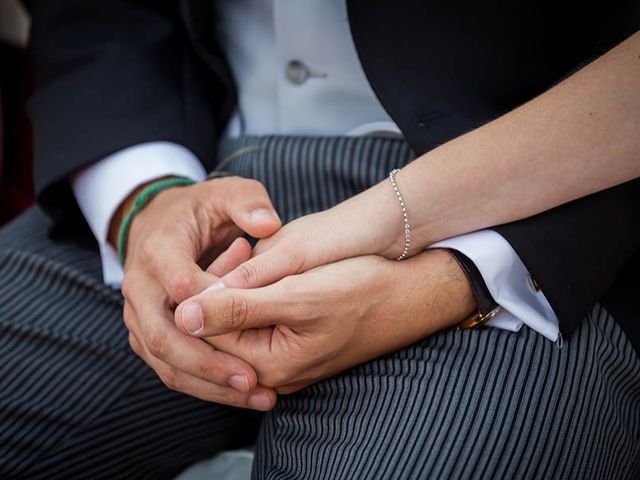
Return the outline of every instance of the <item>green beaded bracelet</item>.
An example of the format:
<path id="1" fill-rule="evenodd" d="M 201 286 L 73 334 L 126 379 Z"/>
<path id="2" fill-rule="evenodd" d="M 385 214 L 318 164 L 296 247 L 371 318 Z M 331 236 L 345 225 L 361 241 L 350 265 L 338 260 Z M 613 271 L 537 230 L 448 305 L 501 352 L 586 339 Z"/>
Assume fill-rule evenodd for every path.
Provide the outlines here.
<path id="1" fill-rule="evenodd" d="M 133 207 L 124 219 L 120 227 L 118 235 L 118 255 L 121 265 L 124 266 L 126 258 L 129 230 L 134 219 L 141 210 L 148 205 L 153 198 L 163 191 L 173 187 L 179 187 L 192 185 L 197 183 L 189 178 L 181 177 L 175 177 L 157 181 L 150 184 L 141 191 L 135 199 Z"/>

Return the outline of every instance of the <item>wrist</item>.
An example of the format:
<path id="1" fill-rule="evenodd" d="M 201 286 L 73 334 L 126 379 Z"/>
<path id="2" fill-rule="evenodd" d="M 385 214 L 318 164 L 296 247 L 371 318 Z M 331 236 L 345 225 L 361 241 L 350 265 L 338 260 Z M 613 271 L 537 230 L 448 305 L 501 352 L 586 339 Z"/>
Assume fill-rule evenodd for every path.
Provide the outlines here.
<path id="1" fill-rule="evenodd" d="M 352 236 L 353 240 L 359 240 L 358 249 L 349 256 L 375 254 L 392 260 L 408 258 L 422 251 L 428 244 L 420 231 L 425 229 L 416 229 L 414 221 L 418 218 L 416 205 L 407 200 L 406 192 L 408 191 L 409 183 L 406 178 L 399 178 L 402 171 L 398 171 L 391 182 L 391 175 L 371 188 L 342 204 L 351 209 L 350 217 L 361 222 L 361 236 Z"/>
<path id="2" fill-rule="evenodd" d="M 135 198 L 132 209 L 130 210 L 121 222 L 118 234 L 117 245 L 118 255 L 122 266 L 125 266 L 128 248 L 129 234 L 133 223 L 137 216 L 160 194 L 176 187 L 184 187 L 192 185 L 197 182 L 185 177 L 172 177 L 170 178 L 164 178 L 153 182 L 147 185 Z"/>
<path id="3" fill-rule="evenodd" d="M 377 255 L 391 258 L 392 252 L 398 249 L 397 237 L 403 232 L 402 213 L 398 202 L 387 180 L 339 204 L 327 211 L 325 228 L 331 237 L 331 243 L 338 247 L 339 253 L 334 254 L 328 261 L 336 261 L 346 258 L 367 255 Z M 403 251 L 400 245 L 399 252 Z"/>
<path id="4" fill-rule="evenodd" d="M 366 192 L 367 198 L 363 199 L 363 205 L 370 215 L 370 227 L 367 232 L 368 237 L 365 243 L 367 251 L 362 254 L 376 254 L 395 261 L 402 255 L 407 244 L 407 222 L 411 225 L 408 232 L 410 241 L 407 257 L 418 253 L 421 249 L 414 248 L 413 234 L 411 222 L 411 209 L 406 203 L 402 193 L 398 195 L 401 187 L 396 183 L 396 189 L 388 177 Z"/>
<path id="5" fill-rule="evenodd" d="M 109 224 L 108 236 L 107 238 L 110 245 L 117 251 L 118 249 L 118 238 L 121 226 L 124 220 L 134 207 L 135 201 L 139 194 L 148 186 L 153 183 L 163 179 L 172 178 L 171 176 L 166 176 L 153 179 L 140 185 L 130 192 L 127 197 L 123 200 L 114 213 Z"/>
<path id="6" fill-rule="evenodd" d="M 443 328 L 454 327 L 474 313 L 478 311 L 478 302 L 469 278 L 452 252 L 444 249 L 427 250 L 424 254 L 438 260 L 431 264 L 430 268 L 434 271 L 439 286 L 446 282 L 445 290 L 450 292 L 446 302 L 446 313 L 443 317 Z"/>
<path id="7" fill-rule="evenodd" d="M 392 259 L 397 259 L 401 256 L 410 257 L 417 254 L 444 237 L 436 237 L 441 233 L 439 227 L 444 221 L 442 216 L 438 214 L 440 202 L 433 196 L 433 188 L 423 182 L 417 182 L 413 180 L 421 177 L 420 172 L 413 171 L 414 164 L 409 164 L 392 176 L 386 179 L 386 187 L 395 194 L 392 203 L 395 203 L 395 225 L 393 243 L 388 250 L 382 254 L 386 257 Z M 437 217 L 441 220 L 434 221 Z"/>
<path id="8" fill-rule="evenodd" d="M 385 262 L 387 269 L 384 273 L 383 283 L 386 289 L 376 305 L 375 317 L 385 319 L 385 323 L 392 321 L 392 328 L 388 330 L 390 338 L 401 338 L 394 347 L 400 348 L 425 338 L 441 330 L 453 328 L 478 308 L 470 285 L 465 275 L 450 252 L 446 250 L 428 250 L 401 262 Z"/>
<path id="9" fill-rule="evenodd" d="M 444 249 L 434 249 L 425 251 L 404 262 L 398 262 L 396 271 L 399 276 L 394 282 L 398 285 L 402 285 L 402 291 L 411 293 L 415 305 L 419 305 L 419 311 L 428 313 L 428 323 L 435 322 L 435 330 L 454 327 L 478 310 L 478 304 L 469 280 L 452 253 Z M 420 316 L 420 326 L 422 324 L 425 317 Z"/>

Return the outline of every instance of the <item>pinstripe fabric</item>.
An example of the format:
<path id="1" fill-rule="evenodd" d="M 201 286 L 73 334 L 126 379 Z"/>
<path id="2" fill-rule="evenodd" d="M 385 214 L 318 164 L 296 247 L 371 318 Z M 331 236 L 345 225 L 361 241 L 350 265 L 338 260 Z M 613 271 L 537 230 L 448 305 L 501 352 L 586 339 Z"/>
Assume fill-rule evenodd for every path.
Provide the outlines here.
<path id="1" fill-rule="evenodd" d="M 613 319 L 597 306 L 578 332 L 560 349 L 527 328 L 516 334 L 496 329 L 442 332 L 390 356 L 373 361 L 280 400 L 276 409 L 266 417 L 258 442 L 254 475 L 255 479 L 372 478 L 638 478 L 640 474 L 640 361 Z M 165 390 L 149 369 L 129 351 L 121 318 L 121 295 L 101 285 L 97 252 L 79 242 L 53 241 L 46 235 L 47 221 L 37 209 L 0 231 L 0 478 L 169 478 L 187 463 L 254 438 L 257 416 L 201 402 Z M 411 154 L 404 141 L 380 138 L 248 137 L 222 143 L 220 169 L 264 182 L 278 211 L 285 221 L 333 205 L 384 178 L 388 171 L 409 161 Z"/>
<path id="2" fill-rule="evenodd" d="M 130 351 L 121 317 L 122 302 L 120 294 L 101 284 L 99 257 L 94 250 L 73 242 L 52 242 L 47 236 L 48 222 L 40 211 L 34 209 L 0 232 L 0 478 L 57 479 L 84 478 L 171 478 L 192 463 L 224 449 L 234 448 L 254 442 L 260 415 L 204 402 L 167 390 L 148 367 Z"/>
<path id="3" fill-rule="evenodd" d="M 444 332 L 387 357 L 368 363 L 281 400 L 275 410 L 266 416 L 258 443 L 254 479 L 330 479 L 468 479 L 640 479 L 640 363 L 628 340 L 606 311 L 597 307 L 561 350 L 525 326 L 518 334 L 495 329 Z"/>

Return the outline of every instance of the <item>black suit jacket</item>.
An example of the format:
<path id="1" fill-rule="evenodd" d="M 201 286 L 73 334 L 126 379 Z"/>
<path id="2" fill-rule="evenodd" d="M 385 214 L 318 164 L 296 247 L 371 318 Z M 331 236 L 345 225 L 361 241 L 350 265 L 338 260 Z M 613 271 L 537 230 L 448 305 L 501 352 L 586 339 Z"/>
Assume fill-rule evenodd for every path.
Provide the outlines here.
<path id="1" fill-rule="evenodd" d="M 40 204 L 64 227 L 83 225 L 67 179 L 73 172 L 131 144 L 162 140 L 180 143 L 193 151 L 208 169 L 215 165 L 216 140 L 234 107 L 236 98 L 234 82 L 216 38 L 214 0 L 34 0 L 27 3 L 33 15 L 31 46 L 35 63 L 37 88 L 30 105 L 35 135 L 35 177 Z M 604 52 L 640 28 L 640 9 L 636 0 L 574 1 L 525 0 L 521 2 L 452 0 L 347 0 L 351 28 L 362 65 L 379 99 L 417 153 L 425 152 L 527 101 Z M 640 352 L 640 286 L 637 280 L 640 246 L 640 181 L 636 180 L 519 222 L 495 227 L 512 245 L 543 290 L 559 318 L 562 333 L 568 337 L 595 302 L 605 301 Z"/>

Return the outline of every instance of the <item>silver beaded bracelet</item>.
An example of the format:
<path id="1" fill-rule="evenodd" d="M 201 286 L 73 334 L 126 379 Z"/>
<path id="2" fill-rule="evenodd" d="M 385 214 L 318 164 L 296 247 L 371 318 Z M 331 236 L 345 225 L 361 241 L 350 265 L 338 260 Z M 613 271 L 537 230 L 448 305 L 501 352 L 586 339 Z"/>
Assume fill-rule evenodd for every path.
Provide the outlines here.
<path id="1" fill-rule="evenodd" d="M 404 245 L 402 253 L 399 257 L 396 258 L 397 261 L 401 261 L 408 257 L 411 240 L 411 227 L 408 216 L 405 203 L 399 190 L 396 183 L 395 178 L 396 174 L 401 170 L 397 169 L 393 169 L 389 174 L 389 179 L 396 195 L 400 203 L 402 211 L 404 227 Z"/>

